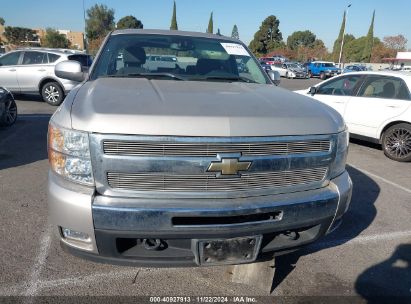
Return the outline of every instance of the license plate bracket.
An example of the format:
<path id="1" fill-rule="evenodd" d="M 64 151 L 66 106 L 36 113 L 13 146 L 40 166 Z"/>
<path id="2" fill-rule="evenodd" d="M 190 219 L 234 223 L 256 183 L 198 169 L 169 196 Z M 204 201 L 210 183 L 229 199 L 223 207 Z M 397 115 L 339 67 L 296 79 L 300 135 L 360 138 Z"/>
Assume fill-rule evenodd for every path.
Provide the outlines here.
<path id="1" fill-rule="evenodd" d="M 199 262 L 200 265 L 208 266 L 214 265 L 235 264 L 250 263 L 255 261 L 260 249 L 262 237 L 260 234 L 256 236 L 238 237 L 239 238 L 221 239 L 199 240 L 197 242 Z"/>

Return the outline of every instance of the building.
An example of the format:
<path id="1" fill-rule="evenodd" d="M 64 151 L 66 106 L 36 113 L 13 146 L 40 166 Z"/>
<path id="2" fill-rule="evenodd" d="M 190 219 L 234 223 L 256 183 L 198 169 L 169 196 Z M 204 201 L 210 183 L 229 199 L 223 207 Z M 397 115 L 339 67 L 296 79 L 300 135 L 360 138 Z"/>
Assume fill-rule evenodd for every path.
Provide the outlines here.
<path id="1" fill-rule="evenodd" d="M 397 54 L 395 58 L 384 58 L 383 60 L 390 63 L 390 67 L 394 69 L 399 69 L 403 67 L 404 66 L 411 66 L 411 52 L 409 51 L 407 52 L 397 52 Z"/>
<path id="2" fill-rule="evenodd" d="M 84 34 L 81 32 L 75 32 L 68 30 L 58 30 L 59 33 L 65 35 L 68 40 L 69 40 L 71 44 L 71 48 L 77 49 L 80 50 L 84 50 Z M 28 42 L 33 46 L 41 46 L 43 42 L 46 35 L 46 29 L 37 28 L 32 30 L 36 31 L 35 32 L 35 40 L 31 41 L 26 41 Z M 7 40 L 5 36 L 4 35 L 5 27 L 2 25 L 0 25 L 0 44 L 7 44 Z"/>
<path id="3" fill-rule="evenodd" d="M 80 50 L 84 50 L 84 34 L 81 32 L 75 32 L 68 30 L 58 30 L 59 33 L 65 35 L 70 42 L 71 43 L 71 47 Z"/>
<path id="4" fill-rule="evenodd" d="M 7 40 L 5 36 L 4 37 L 5 26 L 0 24 L 0 44 L 6 44 L 4 43 L 8 41 Z"/>

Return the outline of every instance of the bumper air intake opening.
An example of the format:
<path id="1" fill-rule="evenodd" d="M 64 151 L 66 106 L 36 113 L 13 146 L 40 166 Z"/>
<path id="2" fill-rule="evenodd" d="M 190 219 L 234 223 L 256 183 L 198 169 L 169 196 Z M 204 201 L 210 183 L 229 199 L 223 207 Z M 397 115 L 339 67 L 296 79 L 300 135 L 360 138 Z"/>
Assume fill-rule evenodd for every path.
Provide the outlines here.
<path id="1" fill-rule="evenodd" d="M 283 215 L 283 211 L 276 211 L 267 213 L 255 214 L 244 215 L 220 217 L 216 216 L 210 217 L 176 217 L 172 218 L 172 224 L 175 226 L 196 226 L 219 225 L 223 225 L 238 224 L 258 222 L 277 221 L 281 220 Z"/>

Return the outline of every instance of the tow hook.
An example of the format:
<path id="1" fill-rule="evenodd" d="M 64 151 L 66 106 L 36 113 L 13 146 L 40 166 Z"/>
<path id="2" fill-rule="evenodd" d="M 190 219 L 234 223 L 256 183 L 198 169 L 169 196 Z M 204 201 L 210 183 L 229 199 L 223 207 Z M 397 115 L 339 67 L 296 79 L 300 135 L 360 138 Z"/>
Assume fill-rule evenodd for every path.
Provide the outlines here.
<path id="1" fill-rule="evenodd" d="M 146 250 L 157 250 L 161 248 L 162 243 L 160 239 L 143 239 L 143 245 Z"/>

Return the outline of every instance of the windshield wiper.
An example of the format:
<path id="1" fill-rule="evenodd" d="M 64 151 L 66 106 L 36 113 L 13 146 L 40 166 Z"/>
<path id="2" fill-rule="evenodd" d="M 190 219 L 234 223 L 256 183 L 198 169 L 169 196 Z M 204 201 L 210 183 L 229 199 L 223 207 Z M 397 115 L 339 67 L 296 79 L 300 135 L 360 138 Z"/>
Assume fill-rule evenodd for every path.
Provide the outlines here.
<path id="1" fill-rule="evenodd" d="M 170 79 L 185 81 L 186 79 L 182 77 L 176 75 L 172 73 L 130 73 L 128 74 L 119 74 L 107 75 L 104 77 L 115 78 L 145 78 L 149 79 L 168 78 L 172 78 Z"/>
<path id="2" fill-rule="evenodd" d="M 251 79 L 245 77 L 237 76 L 209 76 L 204 78 L 206 80 L 221 80 L 236 81 L 240 81 L 248 83 L 257 83 L 257 82 Z"/>

